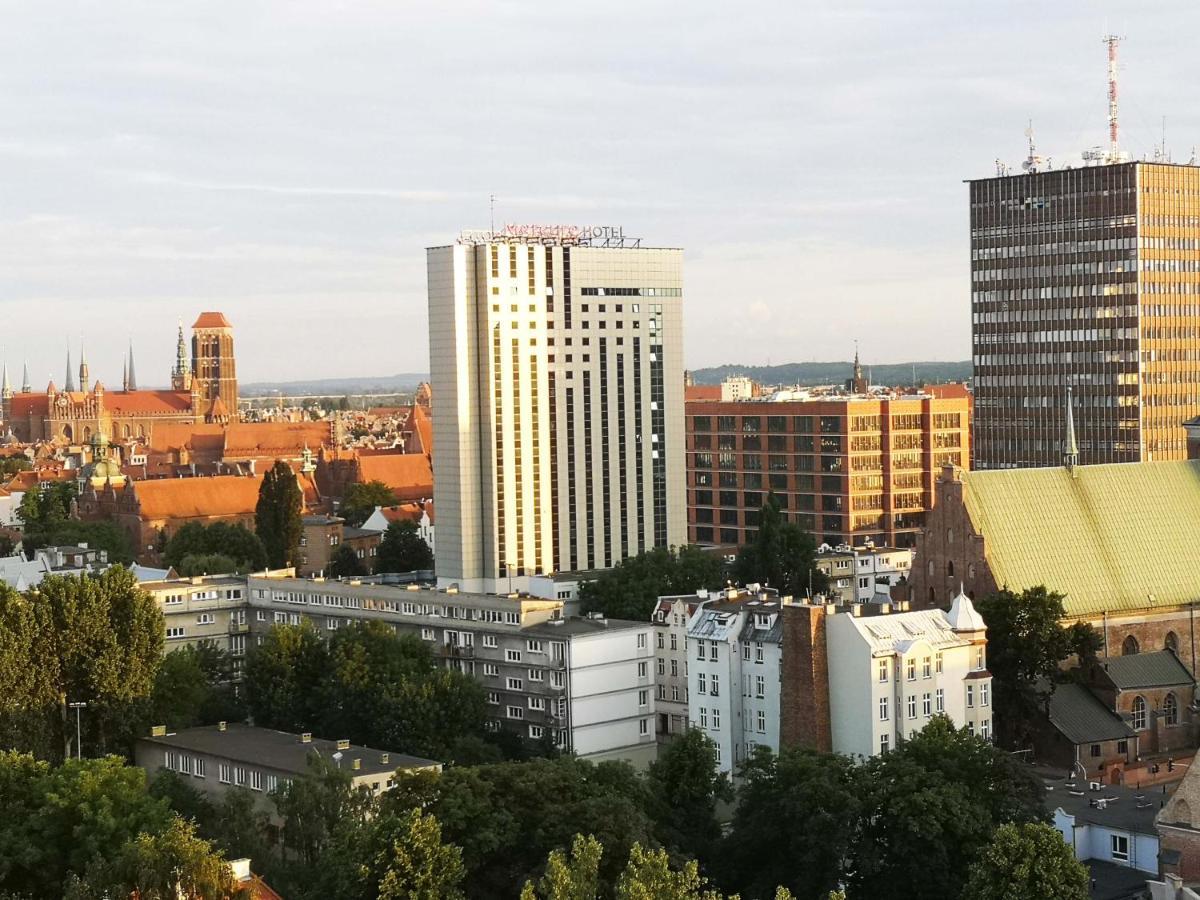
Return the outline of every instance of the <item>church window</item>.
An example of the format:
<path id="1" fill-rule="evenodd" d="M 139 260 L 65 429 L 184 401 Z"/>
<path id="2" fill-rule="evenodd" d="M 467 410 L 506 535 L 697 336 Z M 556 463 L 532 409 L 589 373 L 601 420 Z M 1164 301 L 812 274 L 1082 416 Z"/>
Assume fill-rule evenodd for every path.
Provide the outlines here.
<path id="1" fill-rule="evenodd" d="M 1147 707 L 1145 699 L 1139 695 L 1134 700 L 1132 710 L 1132 727 L 1136 730 L 1144 730 L 1147 725 Z"/>
<path id="2" fill-rule="evenodd" d="M 1139 653 L 1139 644 L 1135 636 L 1129 635 L 1124 641 L 1122 647 L 1122 655 L 1135 655 Z"/>

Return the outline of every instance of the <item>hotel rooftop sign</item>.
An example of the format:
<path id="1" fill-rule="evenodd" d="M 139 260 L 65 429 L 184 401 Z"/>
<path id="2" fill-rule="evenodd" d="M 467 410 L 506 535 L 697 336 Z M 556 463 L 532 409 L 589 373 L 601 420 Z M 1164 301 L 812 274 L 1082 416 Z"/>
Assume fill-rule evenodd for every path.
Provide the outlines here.
<path id="1" fill-rule="evenodd" d="M 496 230 L 465 230 L 460 233 L 457 243 L 473 245 L 493 243 L 533 243 L 590 246 L 595 247 L 640 247 L 641 238 L 625 238 L 622 226 L 605 225 L 525 224 L 507 224 Z"/>

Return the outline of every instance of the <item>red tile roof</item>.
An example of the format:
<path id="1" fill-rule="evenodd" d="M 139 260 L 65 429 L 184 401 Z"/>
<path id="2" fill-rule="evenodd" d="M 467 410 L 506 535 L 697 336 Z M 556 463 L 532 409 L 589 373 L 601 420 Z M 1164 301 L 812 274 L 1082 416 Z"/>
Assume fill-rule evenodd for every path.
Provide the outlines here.
<path id="1" fill-rule="evenodd" d="M 177 478 L 134 482 L 132 486 L 134 494 L 139 502 L 143 519 L 227 517 L 253 515 L 257 503 L 262 476 L 215 476 L 213 477 Z"/>
<path id="2" fill-rule="evenodd" d="M 685 402 L 700 401 L 719 401 L 721 398 L 721 385 L 690 385 L 685 388 Z"/>
<path id="3" fill-rule="evenodd" d="M 432 422 L 428 410 L 419 404 L 414 404 L 406 428 L 413 433 L 415 440 L 405 449 L 410 453 L 423 453 L 431 457 L 433 447 Z"/>
<path id="4" fill-rule="evenodd" d="M 330 429 L 327 422 L 298 422 L 231 423 L 225 431 L 225 455 L 232 457 L 236 456 L 255 457 L 264 456 L 287 457 L 298 457 L 305 446 L 315 452 L 330 439 Z"/>
<path id="5" fill-rule="evenodd" d="M 203 449 L 220 452 L 224 445 L 224 427 L 218 424 L 162 422 L 153 424 L 150 436 L 150 449 L 161 452 L 180 449 L 186 447 L 193 450 Z"/>
<path id="6" fill-rule="evenodd" d="M 961 399 L 973 397 L 965 384 L 959 383 L 947 383 L 945 384 L 929 385 L 923 388 L 925 392 L 936 398 L 943 399 Z"/>
<path id="7" fill-rule="evenodd" d="M 433 474 L 429 458 L 423 453 L 361 455 L 357 463 L 361 482 L 381 481 L 393 490 L 399 500 L 417 500 L 429 497 L 433 489 Z"/>
<path id="8" fill-rule="evenodd" d="M 37 416 L 47 414 L 49 409 L 48 395 L 44 393 L 20 393 L 14 395 L 11 400 L 11 413 L 13 418 L 25 417 L 31 414 Z"/>
<path id="9" fill-rule="evenodd" d="M 104 404 L 106 410 L 118 415 L 157 414 L 176 414 L 189 413 L 191 409 L 191 394 L 187 392 L 147 390 L 105 393 Z"/>
<path id="10" fill-rule="evenodd" d="M 231 324 L 221 312 L 211 311 L 207 311 L 201 313 L 193 325 L 192 328 L 232 328 Z"/>

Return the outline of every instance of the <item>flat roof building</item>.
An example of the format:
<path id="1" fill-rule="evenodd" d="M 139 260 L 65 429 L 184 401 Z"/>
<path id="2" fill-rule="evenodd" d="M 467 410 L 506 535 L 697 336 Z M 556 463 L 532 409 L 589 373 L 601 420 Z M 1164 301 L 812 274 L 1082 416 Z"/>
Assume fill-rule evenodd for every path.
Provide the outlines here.
<path id="1" fill-rule="evenodd" d="M 434 397 L 434 485 L 439 518 L 435 560 L 439 585 L 486 592 L 527 590 L 534 575 L 609 567 L 648 548 L 683 544 L 687 540 L 684 471 L 681 249 L 645 248 L 613 228 L 509 226 L 499 232 L 464 233 L 455 244 L 427 250 L 431 381 Z"/>

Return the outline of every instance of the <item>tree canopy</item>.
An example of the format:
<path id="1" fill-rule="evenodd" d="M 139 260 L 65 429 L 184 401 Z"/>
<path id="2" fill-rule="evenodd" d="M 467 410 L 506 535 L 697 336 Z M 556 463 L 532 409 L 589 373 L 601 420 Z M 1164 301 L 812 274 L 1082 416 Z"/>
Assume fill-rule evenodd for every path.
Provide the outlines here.
<path id="1" fill-rule="evenodd" d="M 649 620 L 658 596 L 690 594 L 701 588 L 717 588 L 724 584 L 722 559 L 691 544 L 677 548 L 657 547 L 628 558 L 581 585 L 580 596 L 584 612 L 599 611 L 610 617 L 643 621 Z"/>
<path id="2" fill-rule="evenodd" d="M 1043 823 L 1001 824 L 971 869 L 963 897 L 967 900 L 1087 900 L 1091 895 L 1087 868 L 1074 856 L 1073 849 L 1053 826 Z"/>
<path id="3" fill-rule="evenodd" d="M 282 568 L 293 564 L 297 558 L 302 532 L 303 494 L 292 469 L 285 461 L 279 460 L 264 476 L 259 492 L 255 520 L 255 530 L 266 551 L 267 564 L 273 568 Z"/>
<path id="4" fill-rule="evenodd" d="M 267 556 L 265 548 L 259 537 L 243 525 L 218 522 L 207 525 L 195 521 L 185 524 L 169 538 L 163 550 L 163 559 L 166 564 L 175 568 L 180 575 L 259 571 L 267 567 Z"/>
<path id="5" fill-rule="evenodd" d="M 814 538 L 796 523 L 787 522 L 776 495 L 771 493 L 760 511 L 758 528 L 752 541 L 743 546 L 738 555 L 734 568 L 735 576 L 743 583 L 760 583 L 777 589 L 781 595 L 804 596 L 824 592 L 828 587 L 828 578 L 814 563 L 817 546 Z"/>
<path id="6" fill-rule="evenodd" d="M 373 480 L 368 482 L 352 483 L 346 487 L 338 513 L 345 521 L 348 526 L 359 527 L 369 517 L 376 507 L 386 507 L 396 505 L 398 500 L 393 490 L 382 481 Z"/>
<path id="7" fill-rule="evenodd" d="M 434 562 L 433 553 L 420 535 L 416 524 L 408 519 L 390 523 L 382 539 L 377 556 L 376 571 L 382 573 L 400 573 L 431 569 Z"/>
<path id="8" fill-rule="evenodd" d="M 326 573 L 330 578 L 360 576 L 369 574 L 367 567 L 359 557 L 353 548 L 348 543 L 340 543 L 332 556 Z"/>
<path id="9" fill-rule="evenodd" d="M 1082 657 L 1096 654 L 1102 639 L 1089 624 L 1078 622 L 1066 629 L 1062 624 L 1064 595 L 1040 585 L 1017 593 L 1004 589 L 975 603 L 988 628 L 988 668 L 992 672 L 995 714 L 999 735 L 1007 743 L 1022 741 L 1029 715 L 1025 697 L 1043 684 L 1049 688 L 1067 676 L 1060 664 L 1073 654 Z"/>

